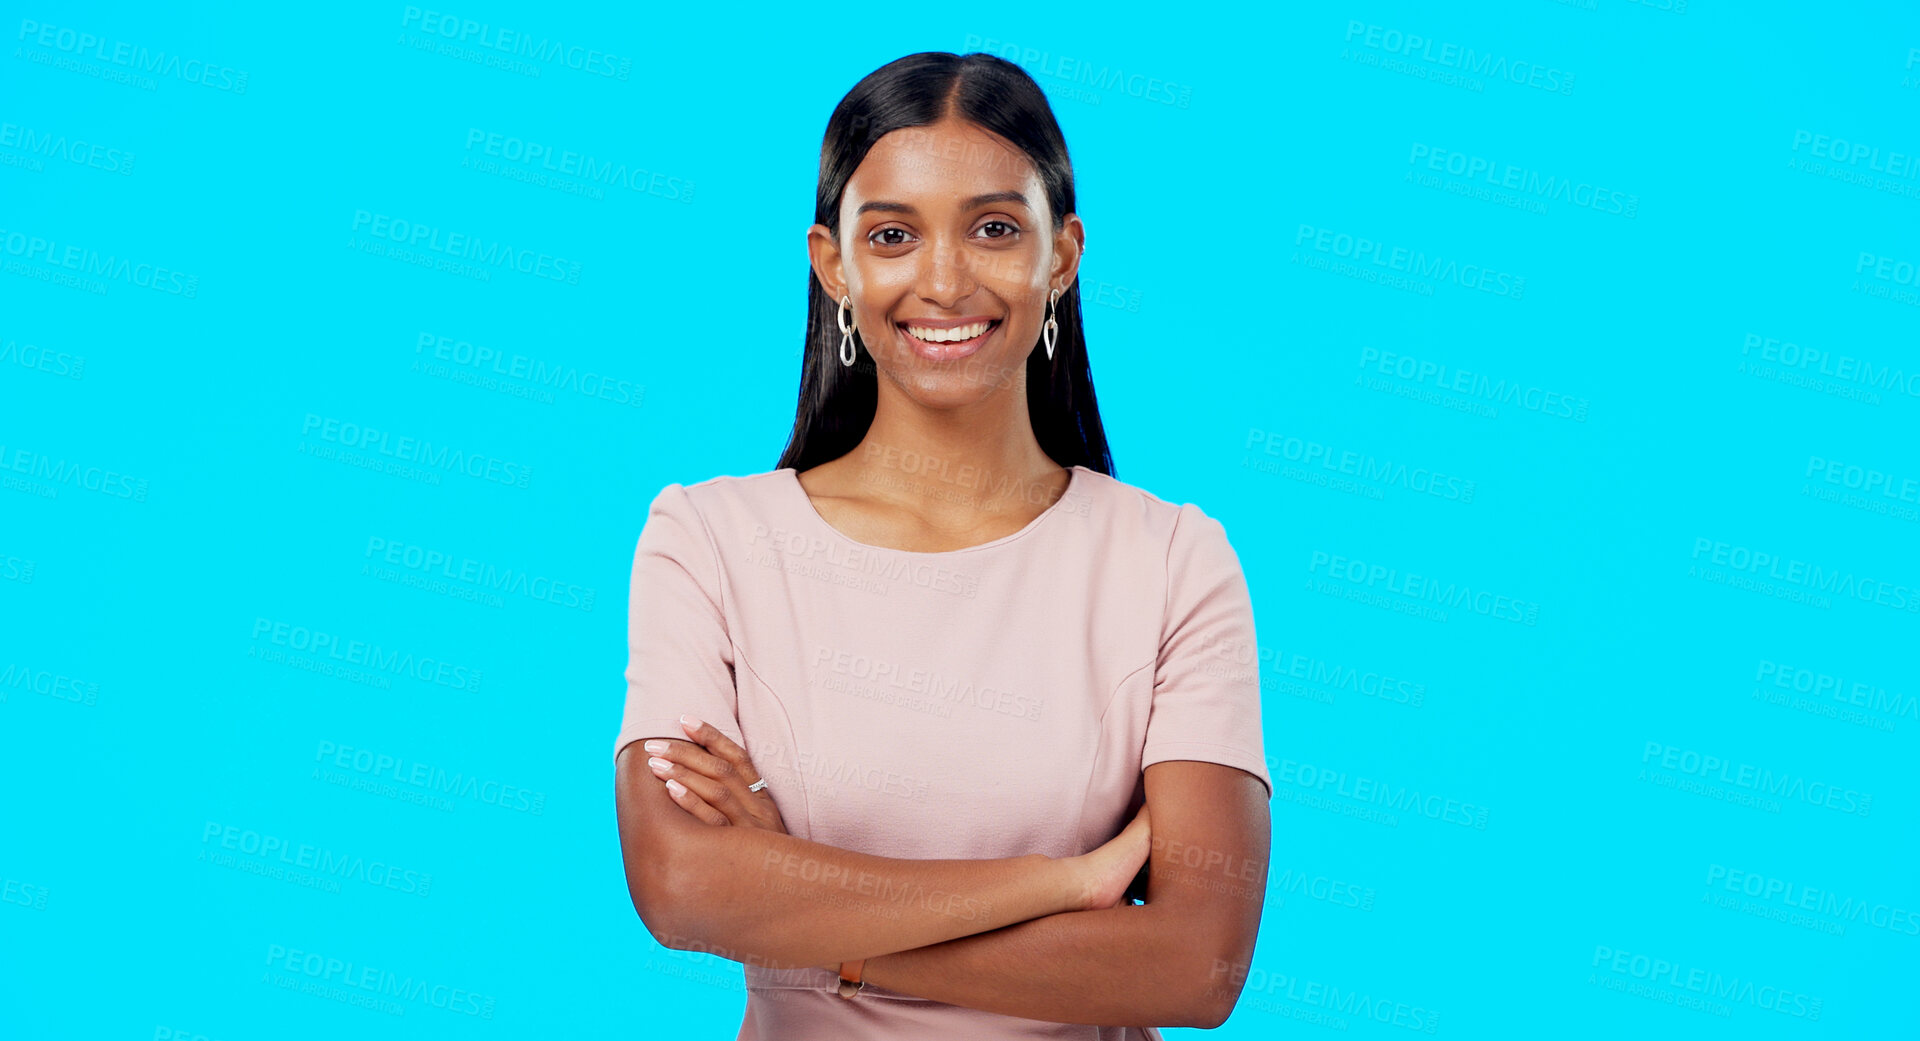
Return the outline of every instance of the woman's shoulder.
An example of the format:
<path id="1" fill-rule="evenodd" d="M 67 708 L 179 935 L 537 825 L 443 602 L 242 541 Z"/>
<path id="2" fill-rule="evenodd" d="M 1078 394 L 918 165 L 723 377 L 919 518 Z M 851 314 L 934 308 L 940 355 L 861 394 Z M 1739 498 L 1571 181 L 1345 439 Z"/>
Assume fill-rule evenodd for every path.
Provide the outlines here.
<path id="1" fill-rule="evenodd" d="M 1223 597 L 1246 599 L 1247 586 L 1239 555 L 1223 523 L 1196 503 L 1182 499 L 1179 503 L 1141 487 L 1107 478 L 1093 485 L 1129 518 L 1111 535 L 1112 541 L 1136 552 L 1115 554 L 1115 559 L 1133 559 L 1135 567 L 1155 569 L 1165 577 L 1170 603 L 1190 606 Z"/>
<path id="2" fill-rule="evenodd" d="M 767 471 L 743 474 L 723 474 L 688 482 L 668 482 L 655 495 L 649 511 L 674 510 L 689 511 L 711 521 L 737 515 L 764 515 L 773 503 L 782 501 L 794 479 L 794 472 L 789 467 Z"/>
<path id="3" fill-rule="evenodd" d="M 1081 472 L 1088 477 L 1087 495 L 1094 506 L 1113 517 L 1117 523 L 1163 541 L 1179 535 L 1220 528 L 1219 521 L 1194 502 L 1183 500 L 1175 502 L 1146 488 L 1082 467 Z"/>
<path id="4" fill-rule="evenodd" d="M 776 482 L 792 479 L 794 472 L 790 467 L 743 474 L 723 474 L 680 485 L 692 494 L 703 495 L 751 494 L 764 491 Z"/>
<path id="5" fill-rule="evenodd" d="M 782 510 L 781 481 L 790 480 L 791 471 L 776 470 L 742 475 L 726 474 L 695 480 L 690 483 L 670 482 L 660 487 L 646 507 L 638 538 L 637 554 L 660 553 L 686 562 L 703 559 L 716 562 L 723 556 L 723 547 L 734 546 L 787 522 Z"/>

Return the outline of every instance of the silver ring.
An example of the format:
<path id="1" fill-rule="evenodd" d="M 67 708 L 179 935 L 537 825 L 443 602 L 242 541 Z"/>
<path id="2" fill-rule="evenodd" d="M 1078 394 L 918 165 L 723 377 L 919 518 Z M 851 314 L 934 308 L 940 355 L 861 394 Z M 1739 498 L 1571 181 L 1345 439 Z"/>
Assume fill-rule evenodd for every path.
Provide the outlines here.
<path id="1" fill-rule="evenodd" d="M 763 789 L 768 785 L 764 777 L 747 787 L 749 791 L 756 792 Z"/>

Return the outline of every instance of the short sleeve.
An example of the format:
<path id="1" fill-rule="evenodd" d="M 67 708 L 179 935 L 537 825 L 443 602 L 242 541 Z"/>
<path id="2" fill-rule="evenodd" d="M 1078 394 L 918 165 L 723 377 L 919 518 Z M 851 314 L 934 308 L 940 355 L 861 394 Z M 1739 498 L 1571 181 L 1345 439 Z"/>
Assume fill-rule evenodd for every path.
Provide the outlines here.
<path id="1" fill-rule="evenodd" d="M 722 608 L 717 555 L 707 529 L 685 489 L 678 483 L 665 486 L 652 502 L 636 546 L 630 581 L 625 707 L 614 750 L 615 760 L 629 742 L 654 737 L 687 738 L 678 718 L 685 713 L 710 723 L 742 745 L 733 672 L 734 653 Z"/>
<path id="2" fill-rule="evenodd" d="M 1180 505 L 1168 550 L 1168 593 L 1159 657 L 1156 666 L 1141 767 L 1166 760 L 1197 760 L 1233 766 L 1259 778 L 1271 799 L 1272 785 L 1264 757 L 1257 647 L 1250 596 L 1239 561 L 1220 523 L 1190 503 Z"/>

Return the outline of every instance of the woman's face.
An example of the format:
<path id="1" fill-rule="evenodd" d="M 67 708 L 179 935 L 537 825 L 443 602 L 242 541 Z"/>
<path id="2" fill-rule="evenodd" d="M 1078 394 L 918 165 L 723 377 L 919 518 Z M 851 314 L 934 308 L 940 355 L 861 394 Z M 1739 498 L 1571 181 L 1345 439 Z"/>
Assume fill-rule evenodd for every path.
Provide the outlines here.
<path id="1" fill-rule="evenodd" d="M 1050 289 L 1066 290 L 1074 276 L 1085 235 L 1078 217 L 1068 214 L 1056 234 L 1040 177 L 1025 153 L 971 122 L 950 118 L 934 124 L 891 131 L 876 142 L 850 178 L 841 200 L 839 240 L 820 224 L 809 229 L 809 248 L 817 276 L 835 302 L 847 295 L 860 342 L 874 357 L 880 374 L 927 406 L 963 405 L 1003 388 L 1022 389 L 1025 360 L 1041 336 Z"/>

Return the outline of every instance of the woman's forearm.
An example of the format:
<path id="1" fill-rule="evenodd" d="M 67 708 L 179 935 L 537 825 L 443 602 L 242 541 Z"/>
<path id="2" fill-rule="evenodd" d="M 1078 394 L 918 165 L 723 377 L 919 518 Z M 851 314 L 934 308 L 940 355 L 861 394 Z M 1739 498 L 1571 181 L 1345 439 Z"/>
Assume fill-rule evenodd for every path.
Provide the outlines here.
<path id="1" fill-rule="evenodd" d="M 1121 1026 L 1214 1026 L 1232 1003 L 1216 971 L 1215 957 L 1168 907 L 1150 904 L 1054 914 L 985 933 L 867 959 L 863 978 L 880 987 L 943 1002 L 1001 1014 L 1055 1022 Z"/>
<path id="2" fill-rule="evenodd" d="M 845 850 L 769 830 L 698 825 L 678 832 L 666 875 L 670 923 L 663 941 L 680 948 L 692 944 L 730 959 L 776 967 L 822 967 L 964 937 L 1079 906 L 1078 876 L 1070 861 L 1038 854 L 990 860 L 922 860 L 887 858 Z"/>

